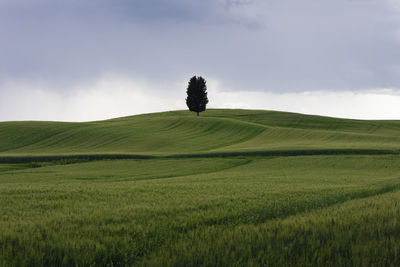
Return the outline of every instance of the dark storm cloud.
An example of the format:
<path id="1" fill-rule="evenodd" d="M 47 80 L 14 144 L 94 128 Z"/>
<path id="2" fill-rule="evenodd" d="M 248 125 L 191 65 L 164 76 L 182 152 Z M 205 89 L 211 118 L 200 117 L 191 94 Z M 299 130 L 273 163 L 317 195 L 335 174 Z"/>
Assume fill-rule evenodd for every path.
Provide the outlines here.
<path id="1" fill-rule="evenodd" d="M 58 84 L 65 85 L 78 82 L 83 79 L 89 79 L 104 72 L 120 72 L 140 76 L 160 77 L 164 78 L 179 75 L 184 67 L 197 68 L 196 64 L 187 65 L 193 56 L 189 53 L 211 48 L 210 38 L 216 33 L 211 31 L 216 24 L 232 22 L 237 25 L 241 23 L 239 19 L 234 23 L 234 17 L 227 14 L 232 7 L 225 2 L 205 1 L 165 1 L 155 0 L 137 1 L 115 0 L 52 1 L 48 0 L 36 1 L 17 1 L 0 2 L 0 33 L 2 40 L 0 47 L 0 76 L 4 79 L 9 78 L 43 80 L 47 82 L 52 81 Z M 206 29 L 201 29 L 203 24 L 208 25 Z"/>
<path id="2" fill-rule="evenodd" d="M 229 90 L 261 90 L 279 92 L 317 90 L 353 90 L 385 87 L 400 88 L 399 15 L 395 2 L 383 0 L 337 0 L 333 1 L 293 0 L 248 1 L 244 0 L 168 0 L 74 0 L 70 1 L 52 0 L 2 0 L 0 4 L 0 80 L 26 80 L 28 85 L 32 81 L 46 84 L 54 90 L 69 90 L 79 83 L 89 81 L 105 73 L 115 73 L 160 82 L 164 81 L 165 85 L 193 74 L 202 74 L 218 80 Z"/>

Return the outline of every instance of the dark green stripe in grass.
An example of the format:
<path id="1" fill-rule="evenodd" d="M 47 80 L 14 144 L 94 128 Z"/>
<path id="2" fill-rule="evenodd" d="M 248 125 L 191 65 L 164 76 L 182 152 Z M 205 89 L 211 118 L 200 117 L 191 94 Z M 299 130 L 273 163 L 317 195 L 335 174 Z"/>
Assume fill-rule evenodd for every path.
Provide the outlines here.
<path id="1" fill-rule="evenodd" d="M 180 154 L 164 156 L 164 157 L 169 158 L 180 158 L 213 157 L 226 157 L 249 156 L 259 156 L 263 157 L 278 156 L 296 156 L 319 155 L 391 155 L 400 154 L 400 150 L 390 150 L 368 149 L 318 149 L 314 150 L 286 150 L 264 151 L 258 151 L 236 152 L 223 152 L 209 153 L 187 154 Z"/>
<path id="2" fill-rule="evenodd" d="M 323 149 L 317 150 L 282 150 L 270 151 L 224 152 L 206 153 L 184 154 L 160 155 L 123 154 L 92 154 L 70 155 L 46 155 L 38 156 L 34 155 L 30 156 L 0 156 L 0 163 L 21 163 L 34 162 L 71 161 L 84 161 L 103 160 L 107 159 L 111 160 L 126 159 L 151 159 L 174 158 L 178 159 L 181 158 L 205 158 L 228 157 L 261 157 L 284 156 L 332 155 L 395 155 L 400 154 L 400 150 L 359 149 Z"/>
<path id="3" fill-rule="evenodd" d="M 396 150 L 385 150 L 363 149 L 332 149 L 326 150 L 305 150 L 261 151 L 239 152 L 223 152 L 207 153 L 185 154 L 161 155 L 151 155 L 129 154 L 97 154 L 75 155 L 55 155 L 33 156 L 0 156 L 0 163 L 21 163 L 34 162 L 71 161 L 84 161 L 103 160 L 107 159 L 111 160 L 126 159 L 144 159 L 181 158 L 208 158 L 223 157 L 256 156 L 260 157 L 283 156 L 296 156 L 319 155 L 377 155 L 400 154 L 400 151 Z"/>
<path id="4" fill-rule="evenodd" d="M 0 156 L 0 163 L 18 163 L 41 162 L 46 162 L 59 161 L 67 163 L 72 162 L 70 163 L 85 161 L 89 161 L 110 159 L 114 160 L 123 159 L 153 159 L 158 157 L 153 156 L 141 155 L 117 154 L 91 154 L 87 155 L 57 155 L 35 156 Z"/>

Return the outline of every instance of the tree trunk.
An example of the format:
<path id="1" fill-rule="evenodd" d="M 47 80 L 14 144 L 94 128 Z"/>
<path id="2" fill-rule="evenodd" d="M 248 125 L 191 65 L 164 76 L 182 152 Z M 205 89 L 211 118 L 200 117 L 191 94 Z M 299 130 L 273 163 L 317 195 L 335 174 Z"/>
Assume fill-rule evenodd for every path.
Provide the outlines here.
<path id="1" fill-rule="evenodd" d="M 197 112 L 197 116 L 199 116 L 199 112 Z"/>

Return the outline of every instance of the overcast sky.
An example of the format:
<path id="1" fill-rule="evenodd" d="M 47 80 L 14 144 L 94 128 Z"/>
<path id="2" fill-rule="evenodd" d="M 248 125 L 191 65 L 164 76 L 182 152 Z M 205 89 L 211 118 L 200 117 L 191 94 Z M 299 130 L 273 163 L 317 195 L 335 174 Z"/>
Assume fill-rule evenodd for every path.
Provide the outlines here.
<path id="1" fill-rule="evenodd" d="M 400 1 L 395 0 L 195 0 L 0 0 L 0 120 L 42 120 L 87 121 L 142 113 L 185 108 L 185 91 L 189 77 L 201 74 L 207 81 L 211 108 L 238 108 L 271 109 L 352 118 L 400 119 Z"/>

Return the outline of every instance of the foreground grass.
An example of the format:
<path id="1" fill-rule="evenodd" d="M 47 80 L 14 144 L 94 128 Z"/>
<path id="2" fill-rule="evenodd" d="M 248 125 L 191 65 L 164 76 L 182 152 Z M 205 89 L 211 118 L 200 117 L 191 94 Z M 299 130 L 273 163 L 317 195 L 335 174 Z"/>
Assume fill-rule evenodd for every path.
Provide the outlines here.
<path id="1" fill-rule="evenodd" d="M 169 265 L 174 266 L 209 265 L 397 265 L 399 260 L 400 238 L 398 203 L 400 196 L 400 157 L 396 155 L 364 156 L 340 155 L 320 156 L 278 157 L 162 159 L 97 161 L 63 165 L 50 165 L 36 166 L 7 164 L 0 168 L 0 265 Z"/>
<path id="2" fill-rule="evenodd" d="M 400 262 L 400 192 L 395 192 L 363 199 L 358 199 L 335 206 L 301 214 L 256 225 L 242 225 L 228 228 L 220 227 L 201 229 L 192 232 L 190 238 L 181 239 L 150 255 L 142 262 L 144 265 L 175 266 L 201 265 L 208 266 L 333 266 L 398 266 Z"/>
<path id="3" fill-rule="evenodd" d="M 0 122 L 0 266 L 92 266 L 96 265 L 121 266 L 265 266 L 307 266 L 316 265 L 341 266 L 358 265 L 371 266 L 400 265 L 400 236 L 398 203 L 400 199 L 400 122 L 348 120 L 281 112 L 242 110 L 209 110 L 198 118 L 185 111 L 158 113 L 95 122 L 77 123 L 42 122 Z"/>

